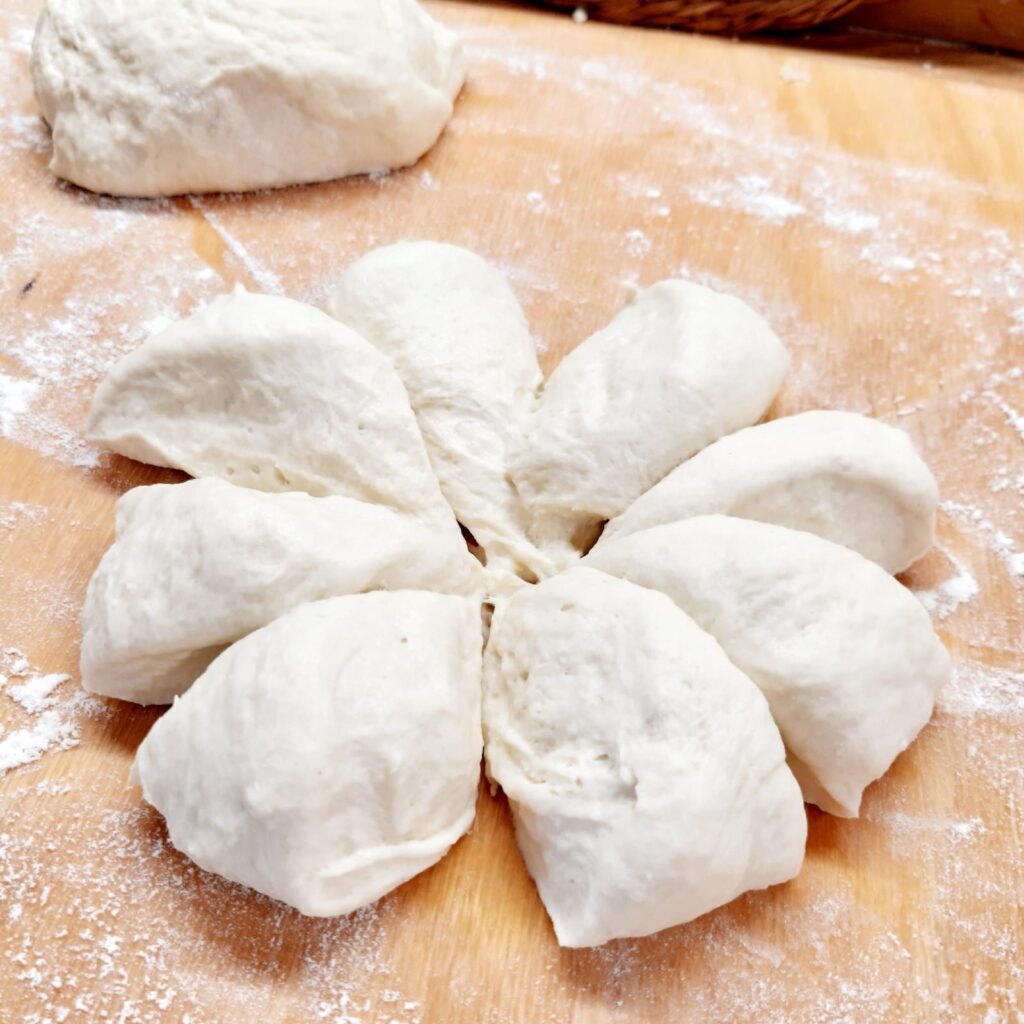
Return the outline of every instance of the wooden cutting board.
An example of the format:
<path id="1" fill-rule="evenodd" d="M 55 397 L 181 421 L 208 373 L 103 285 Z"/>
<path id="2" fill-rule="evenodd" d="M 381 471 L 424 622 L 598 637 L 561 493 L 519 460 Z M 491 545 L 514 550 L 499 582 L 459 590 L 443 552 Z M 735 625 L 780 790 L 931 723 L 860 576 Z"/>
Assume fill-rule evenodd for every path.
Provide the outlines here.
<path id="1" fill-rule="evenodd" d="M 431 9 L 466 35 L 473 69 L 449 131 L 422 164 L 397 174 L 257 195 L 148 203 L 101 199 L 54 183 L 46 169 L 48 141 L 35 116 L 26 66 L 35 2 L 9 0 L 0 13 L 0 458 L 0 645 L 8 681 L 0 698 L 0 751 L 36 758 L 0 778 L 0 1022 L 359 1022 L 363 1024 L 561 1024 L 565 1022 L 1012 1023 L 1024 1016 L 1021 932 L 1024 685 L 1021 642 L 1024 529 L 1024 151 L 1021 65 L 959 51 L 876 44 L 834 54 L 587 24 L 549 13 L 449 2 Z M 574 952 L 560 950 L 516 851 L 505 801 L 481 790 L 477 825 L 441 864 L 351 919 L 314 921 L 203 873 L 169 848 L 160 820 L 125 781 L 132 754 L 159 712 L 84 697 L 77 688 L 78 612 L 87 578 L 112 537 L 114 500 L 128 487 L 174 476 L 100 453 L 80 437 L 87 400 L 106 367 L 155 328 L 237 283 L 320 302 L 340 269 L 369 247 L 408 237 L 437 238 L 472 247 L 505 269 L 524 304 L 548 368 L 621 306 L 627 285 L 683 274 L 737 293 L 766 313 L 790 347 L 794 366 L 775 413 L 822 406 L 870 412 L 909 431 L 935 470 L 943 495 L 938 548 L 905 578 L 929 606 L 958 668 L 930 726 L 867 797 L 860 820 L 838 821 L 811 810 L 807 861 L 800 878 L 652 938 Z"/>

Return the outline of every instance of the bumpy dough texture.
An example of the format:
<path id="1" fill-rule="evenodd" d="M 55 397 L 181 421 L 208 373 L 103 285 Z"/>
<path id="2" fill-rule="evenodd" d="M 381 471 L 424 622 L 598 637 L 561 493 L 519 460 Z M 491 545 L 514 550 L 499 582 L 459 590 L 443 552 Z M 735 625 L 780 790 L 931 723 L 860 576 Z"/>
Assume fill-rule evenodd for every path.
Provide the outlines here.
<path id="1" fill-rule="evenodd" d="M 152 0 L 47 0 L 36 29 L 31 65 L 38 105 L 53 130 L 52 172 L 92 191 L 137 196 L 254 189 L 317 181 L 411 164 L 432 146 L 449 119 L 464 78 L 464 63 L 456 37 L 428 17 L 415 0 L 197 0 L 187 3 Z"/>
<path id="2" fill-rule="evenodd" d="M 809 801 L 839 816 L 857 816 L 864 787 L 882 775 L 928 721 L 936 695 L 951 675 L 949 657 L 932 628 L 928 614 L 913 595 L 878 566 L 849 549 L 802 531 L 714 514 L 692 518 L 638 532 L 590 552 L 585 564 L 666 594 L 723 646 L 730 659 L 763 690 L 790 754 L 790 763 Z"/>
<path id="3" fill-rule="evenodd" d="M 341 915 L 371 902 L 440 859 L 473 821 L 480 762 L 480 606 L 465 598 L 407 591 L 338 597 L 302 606 L 230 647 L 152 729 L 138 751 L 134 772 L 147 800 L 164 814 L 172 843 L 202 867 L 288 903 L 309 916 Z"/>
<path id="4" fill-rule="evenodd" d="M 266 494 L 213 479 L 132 489 L 117 504 L 117 540 L 104 556 L 90 582 L 83 611 L 82 684 L 91 691 L 144 704 L 168 703 L 185 691 L 226 646 L 304 602 L 372 590 L 420 589 L 479 597 L 482 591 L 481 566 L 466 549 L 459 530 L 440 531 L 387 508 L 339 497 L 313 498 L 302 493 Z"/>
<path id="5" fill-rule="evenodd" d="M 854 549 L 892 573 L 900 572 L 922 556 L 933 544 L 938 493 L 935 479 L 904 433 L 883 423 L 854 413 L 820 410 L 775 420 L 723 437 L 671 472 L 605 527 L 599 545 L 649 527 L 699 515 L 718 513 L 804 530 Z"/>
<path id="6" fill-rule="evenodd" d="M 786 765 L 783 745 L 764 698 L 714 641 L 663 595 L 585 568 L 577 568 L 516 594 L 495 616 L 485 658 L 484 724 L 489 772 L 508 795 L 515 817 L 518 842 L 563 946 L 595 946 L 616 937 L 641 936 L 690 920 L 750 890 L 785 881 L 799 872 L 807 833 L 800 788 Z"/>
<path id="7" fill-rule="evenodd" d="M 606 327 L 583 342 L 562 361 L 550 377 L 512 462 L 512 477 L 535 518 L 537 534 L 569 536 L 619 514 L 673 468 L 721 436 L 756 422 L 767 410 L 788 368 L 788 355 L 766 321 L 740 300 L 685 281 L 664 281 L 644 291 Z"/>
<path id="8" fill-rule="evenodd" d="M 502 275 L 477 255 L 451 245 L 431 242 L 408 242 L 377 249 L 355 262 L 343 274 L 327 305 L 330 313 L 362 335 L 391 359 L 407 389 L 443 492 L 457 516 L 485 551 L 492 593 L 504 590 L 511 576 L 549 576 L 555 567 L 529 540 L 527 515 L 508 473 L 509 450 L 518 427 L 533 406 L 542 378 L 531 334 L 517 300 Z"/>
<path id="9" fill-rule="evenodd" d="M 197 477 L 214 476 L 255 489 L 353 497 L 454 526 L 452 514 L 440 491 L 403 386 L 390 362 L 364 339 L 323 312 L 295 300 L 235 290 L 151 338 L 116 364 L 93 396 L 88 433 L 123 455 L 156 465 L 175 467 Z"/>

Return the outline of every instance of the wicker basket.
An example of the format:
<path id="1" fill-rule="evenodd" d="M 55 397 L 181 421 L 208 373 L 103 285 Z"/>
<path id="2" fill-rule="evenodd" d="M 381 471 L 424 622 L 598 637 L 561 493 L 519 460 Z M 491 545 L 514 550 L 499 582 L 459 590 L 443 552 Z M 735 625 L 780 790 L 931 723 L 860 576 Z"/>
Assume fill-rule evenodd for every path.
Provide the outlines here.
<path id="1" fill-rule="evenodd" d="M 588 15 L 603 20 L 644 25 L 681 28 L 700 32 L 742 34 L 768 29 L 779 30 L 800 30 L 839 17 L 858 7 L 863 0 L 574 0 L 540 0 L 546 5 L 564 8 L 583 8 Z"/>

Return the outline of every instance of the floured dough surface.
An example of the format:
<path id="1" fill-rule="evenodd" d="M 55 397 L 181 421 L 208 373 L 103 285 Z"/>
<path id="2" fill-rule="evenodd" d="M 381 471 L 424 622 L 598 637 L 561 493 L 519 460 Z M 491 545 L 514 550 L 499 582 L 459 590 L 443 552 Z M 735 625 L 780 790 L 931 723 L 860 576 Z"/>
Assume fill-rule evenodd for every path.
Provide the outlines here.
<path id="1" fill-rule="evenodd" d="M 304 605 L 228 648 L 154 726 L 139 749 L 133 771 L 147 800 L 164 815 L 172 843 L 204 868 L 251 887 L 316 917 L 344 914 L 373 901 L 439 860 L 473 822 L 480 763 L 480 605 L 461 597 L 402 591 L 339 597 Z"/>
<path id="2" fill-rule="evenodd" d="M 455 526 L 432 469 L 405 390 L 389 361 L 363 338 L 321 311 L 295 300 L 235 290 L 151 338 L 116 364 L 94 394 L 88 426 L 90 435 L 121 454 L 152 464 L 177 468 L 197 477 L 214 476 L 265 491 L 303 491 L 317 496 L 339 495 L 375 503 Z"/>
<path id="3" fill-rule="evenodd" d="M 52 172 L 93 191 L 133 196 L 247 190 L 317 181 L 411 164 L 432 146 L 449 119 L 464 78 L 464 61 L 456 38 L 427 15 L 416 0 L 195 0 L 189 3 L 162 3 L 157 0 L 46 0 L 33 41 L 32 72 L 39 107 L 53 131 Z"/>
<path id="4" fill-rule="evenodd" d="M 721 436 L 756 422 L 767 411 L 788 366 L 788 355 L 766 321 L 738 299 L 686 281 L 670 279 L 645 290 L 606 327 L 583 342 L 560 363 L 549 379 L 512 463 L 512 477 L 537 522 L 537 530 L 569 538 L 619 514 L 678 464 Z"/>
<path id="5" fill-rule="evenodd" d="M 671 472 L 605 527 L 599 545 L 652 526 L 698 515 L 720 513 L 804 530 L 854 549 L 892 573 L 904 570 L 933 545 L 938 492 L 935 480 L 905 433 L 879 421 L 849 412 L 817 410 L 760 424 L 721 438 Z"/>
<path id="6" fill-rule="evenodd" d="M 715 642 L 665 596 L 586 568 L 576 568 L 515 595 L 495 616 L 485 660 L 484 717 L 488 770 L 508 795 L 516 821 L 518 842 L 563 946 L 595 946 L 617 937 L 645 935 L 692 919 L 746 891 L 788 880 L 799 872 L 807 825 L 799 787 L 786 765 L 783 745 L 764 698 Z"/>
<path id="7" fill-rule="evenodd" d="M 792 757 L 791 762 L 808 800 L 841 817 L 857 815 L 864 788 L 884 773 L 930 719 L 936 695 L 950 677 L 950 658 L 933 630 L 929 616 L 916 597 L 882 569 L 851 550 L 808 533 L 746 520 L 716 515 L 696 517 L 642 531 L 596 549 L 587 556 L 585 564 L 666 594 L 720 643 L 730 659 L 762 689 Z"/>
<path id="8" fill-rule="evenodd" d="M 542 379 L 532 337 L 520 307 L 504 276 L 477 255 L 455 246 L 432 242 L 406 242 L 374 250 L 351 265 L 340 277 L 327 306 L 330 313 L 366 338 L 392 360 L 407 390 L 442 490 L 458 518 L 486 552 L 491 592 L 501 592 L 513 577 L 541 578 L 554 572 L 554 565 L 529 539 L 526 511 L 507 470 L 512 441 L 533 404 Z"/>
<path id="9" fill-rule="evenodd" d="M 339 497 L 314 498 L 302 493 L 263 493 L 211 478 L 133 489 L 120 499 L 117 510 L 117 537 L 90 581 L 83 612 L 82 683 L 90 691 L 146 704 L 167 703 L 185 691 L 224 647 L 306 601 L 373 590 L 419 589 L 481 597 L 481 570 L 456 529 L 442 531 L 385 507 Z"/>

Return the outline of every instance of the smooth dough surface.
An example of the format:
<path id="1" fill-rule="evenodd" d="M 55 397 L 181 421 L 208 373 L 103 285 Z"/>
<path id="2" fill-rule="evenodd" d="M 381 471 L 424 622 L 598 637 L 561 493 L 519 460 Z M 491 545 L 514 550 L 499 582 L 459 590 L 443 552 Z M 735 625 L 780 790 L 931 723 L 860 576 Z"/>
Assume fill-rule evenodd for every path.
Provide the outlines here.
<path id="1" fill-rule="evenodd" d="M 576 568 L 518 593 L 496 612 L 485 658 L 484 719 L 488 771 L 507 793 L 515 816 L 518 843 L 563 946 L 595 946 L 617 937 L 645 935 L 693 919 L 749 889 L 762 888 L 796 876 L 803 858 L 807 822 L 798 784 L 786 765 L 783 744 L 758 687 L 731 663 L 717 643 L 663 595 L 586 568 Z"/>
<path id="2" fill-rule="evenodd" d="M 306 601 L 373 590 L 419 589 L 481 597 L 481 566 L 468 551 L 458 529 L 440 530 L 384 507 L 338 497 L 314 498 L 301 493 L 265 494 L 211 478 L 176 484 L 134 488 L 118 501 L 116 538 L 90 581 L 82 616 L 81 678 L 87 690 L 144 704 L 168 703 L 185 691 L 224 647 Z"/>
<path id="3" fill-rule="evenodd" d="M 791 765 L 809 802 L 839 816 L 857 816 L 864 787 L 882 775 L 928 721 L 938 692 L 950 677 L 950 658 L 932 628 L 928 614 L 913 594 L 878 566 L 850 549 L 804 532 L 747 520 L 715 515 L 692 518 L 635 533 L 590 552 L 584 564 L 665 593 L 720 643 L 731 660 L 763 690 L 789 751 Z"/>
<path id="4" fill-rule="evenodd" d="M 309 915 L 334 917 L 369 903 L 438 861 L 473 821 L 480 765 L 480 619 L 478 603 L 459 597 L 400 590 L 339 597 L 304 605 L 229 647 L 153 727 L 138 751 L 133 773 L 147 800 L 165 816 L 172 843 L 200 866 L 283 901 Z"/>
<path id="5" fill-rule="evenodd" d="M 151 338 L 115 365 L 94 394 L 88 426 L 89 435 L 120 453 L 143 462 L 181 469 L 195 477 L 214 476 L 264 491 L 303 491 L 317 496 L 339 495 L 376 503 L 438 521 L 454 521 L 432 469 L 405 390 L 389 361 L 362 337 L 321 311 L 295 300 L 235 290 Z"/>
<path id="6" fill-rule="evenodd" d="M 892 573 L 900 572 L 922 556 L 933 544 L 938 491 L 934 478 L 905 433 L 878 421 L 854 413 L 821 410 L 782 418 L 725 436 L 679 466 L 606 525 L 598 546 L 643 529 L 698 515 L 718 513 L 804 530 L 854 549 Z"/>
<path id="7" fill-rule="evenodd" d="M 414 163 L 433 144 L 449 119 L 466 70 L 456 37 L 430 18 L 414 0 L 193 0 L 189 4 L 152 0 L 47 0 L 36 28 L 31 65 L 37 101 L 53 132 L 52 172 L 92 191 L 134 196 L 172 195 L 188 192 L 237 191 L 319 181 Z"/>
<path id="8" fill-rule="evenodd" d="M 672 469 L 717 438 L 758 421 L 770 405 L 788 366 L 788 355 L 766 321 L 738 299 L 686 281 L 670 279 L 643 291 L 603 329 L 584 341 L 563 360 L 549 378 L 512 463 L 512 477 L 536 521 L 536 534 L 570 536 L 619 514 Z"/>
<path id="9" fill-rule="evenodd" d="M 356 261 L 344 272 L 328 303 L 329 312 L 375 345 L 392 360 L 407 390 L 443 492 L 455 514 L 485 551 L 492 590 L 503 590 L 501 576 L 545 577 L 555 568 L 530 541 L 525 510 L 508 473 L 509 448 L 518 425 L 531 409 L 542 379 L 531 334 L 520 307 L 505 278 L 479 256 L 451 245 L 423 241 L 401 243 L 376 250 Z"/>

